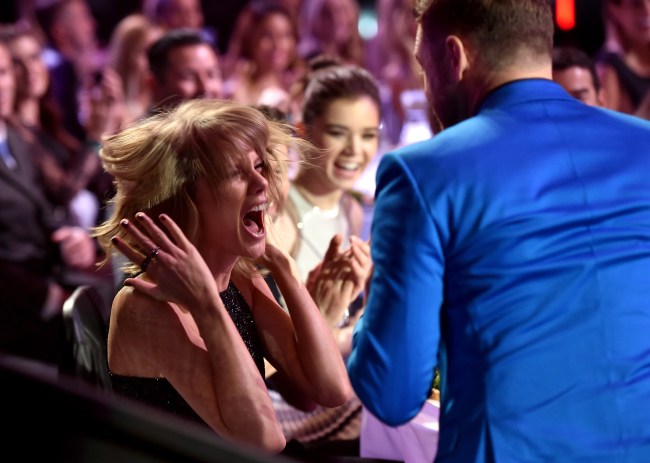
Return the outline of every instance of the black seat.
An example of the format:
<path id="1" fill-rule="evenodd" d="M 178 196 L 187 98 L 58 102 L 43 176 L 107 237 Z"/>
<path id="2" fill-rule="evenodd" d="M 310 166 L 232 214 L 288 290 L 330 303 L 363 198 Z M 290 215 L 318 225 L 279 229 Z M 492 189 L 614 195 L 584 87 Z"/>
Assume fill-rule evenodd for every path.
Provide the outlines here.
<path id="1" fill-rule="evenodd" d="M 91 285 L 82 285 L 77 288 L 65 302 L 63 308 L 64 337 L 61 357 L 59 361 L 59 373 L 65 375 L 79 378 L 85 382 L 99 389 L 112 390 L 108 366 L 107 353 L 107 345 L 108 325 L 102 314 L 108 313 L 103 308 L 105 303 L 98 290 Z"/>

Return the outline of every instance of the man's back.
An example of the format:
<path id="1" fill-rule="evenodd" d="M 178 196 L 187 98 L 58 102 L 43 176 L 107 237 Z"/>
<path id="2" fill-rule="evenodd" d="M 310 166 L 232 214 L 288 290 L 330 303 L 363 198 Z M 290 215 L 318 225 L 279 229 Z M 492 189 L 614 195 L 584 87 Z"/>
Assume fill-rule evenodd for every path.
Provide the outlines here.
<path id="1" fill-rule="evenodd" d="M 376 267 L 369 297 L 388 307 L 400 306 L 403 310 L 374 312 L 366 324 L 392 326 L 393 333 L 380 341 L 388 357 L 382 358 L 362 340 L 353 354 L 385 365 L 391 376 L 364 385 L 365 378 L 351 376 L 357 393 L 382 418 L 396 423 L 415 413 L 430 388 L 433 368 L 438 364 L 443 383 L 438 458 L 445 461 L 476 462 L 576 461 L 593 462 L 650 461 L 650 298 L 650 123 L 590 107 L 573 100 L 559 86 L 540 78 L 506 84 L 487 96 L 477 116 L 448 129 L 430 140 L 385 156 L 378 170 L 378 196 L 373 225 L 373 257 Z M 392 363 L 408 343 L 410 358 Z M 409 219 L 395 224 L 397 211 Z M 382 390 L 372 388 L 381 382 Z"/>

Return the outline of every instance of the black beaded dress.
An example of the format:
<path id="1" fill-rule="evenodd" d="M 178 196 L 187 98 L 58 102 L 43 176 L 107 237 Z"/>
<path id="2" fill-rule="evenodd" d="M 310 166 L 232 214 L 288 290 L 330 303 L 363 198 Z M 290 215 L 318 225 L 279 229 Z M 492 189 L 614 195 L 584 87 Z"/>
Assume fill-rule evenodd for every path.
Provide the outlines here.
<path id="1" fill-rule="evenodd" d="M 163 378 L 149 378 L 126 376 L 111 374 L 113 390 L 117 395 L 122 395 L 178 416 L 198 422 L 202 424 L 207 425 L 196 413 L 167 380 Z M 219 293 L 224 305 L 237 328 L 263 378 L 265 377 L 262 347 L 252 315 L 250 308 L 238 289 L 230 282 L 226 290 Z"/>

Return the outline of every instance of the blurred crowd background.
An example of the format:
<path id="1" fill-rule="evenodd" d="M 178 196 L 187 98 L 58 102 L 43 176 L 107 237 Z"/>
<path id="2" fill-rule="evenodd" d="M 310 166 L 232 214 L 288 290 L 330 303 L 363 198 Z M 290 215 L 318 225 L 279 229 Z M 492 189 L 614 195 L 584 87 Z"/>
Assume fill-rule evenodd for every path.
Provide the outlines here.
<path id="1" fill-rule="evenodd" d="M 124 278 L 121 256 L 106 256 L 90 233 L 113 212 L 114 184 L 97 156 L 103 141 L 138 121 L 180 101 L 202 98 L 230 100 L 268 110 L 267 117 L 290 123 L 298 134 L 328 155 L 306 163 L 280 166 L 286 188 L 276 206 L 294 207 L 286 238 L 304 279 L 325 260 L 333 234 L 344 233 L 347 245 L 367 246 L 373 214 L 376 170 L 383 153 L 433 136 L 434 119 L 425 95 L 421 70 L 413 55 L 416 27 L 409 0 L 0 0 L 0 301 L 0 350 L 54 364 L 60 360 L 59 346 L 63 306 L 80 286 L 98 287 L 105 310 L 101 314 L 107 323 L 112 300 Z M 553 80 L 585 103 L 650 119 L 650 0 L 554 0 L 553 7 L 564 6 L 570 14 L 556 19 Z M 357 399 L 335 410 L 325 423 L 336 440 L 354 441 L 358 438 L 361 406 Z M 361 303 L 360 291 L 328 320 L 334 332 L 348 335 L 337 339 L 343 356 L 349 354 L 351 334 Z M 274 405 L 286 414 L 287 437 L 309 443 L 322 437 L 321 429 L 312 427 L 314 413 L 304 418 L 278 398 Z M 315 251 L 302 260 L 301 242 Z M 97 271 L 96 262 L 111 263 Z"/>
<path id="2" fill-rule="evenodd" d="M 576 45 L 590 54 L 594 53 L 602 46 L 604 39 L 604 35 L 602 15 L 603 0 L 574 0 L 576 19 L 575 27 L 569 31 L 557 30 L 556 43 Z M 228 41 L 232 33 L 237 16 L 249 0 L 203 0 L 201 3 L 206 26 L 217 33 L 217 45 L 220 51 L 225 52 Z M 88 4 L 97 20 L 97 34 L 100 40 L 107 43 L 114 28 L 119 21 L 129 14 L 141 11 L 145 0 L 88 0 Z M 16 21 L 24 12 L 31 10 L 33 6 L 48 3 L 49 0 L 3 0 L 0 10 L 0 22 L 4 23 Z M 357 0 L 364 24 L 371 24 L 366 26 L 366 34 L 371 38 L 376 32 L 377 10 L 377 0 Z"/>

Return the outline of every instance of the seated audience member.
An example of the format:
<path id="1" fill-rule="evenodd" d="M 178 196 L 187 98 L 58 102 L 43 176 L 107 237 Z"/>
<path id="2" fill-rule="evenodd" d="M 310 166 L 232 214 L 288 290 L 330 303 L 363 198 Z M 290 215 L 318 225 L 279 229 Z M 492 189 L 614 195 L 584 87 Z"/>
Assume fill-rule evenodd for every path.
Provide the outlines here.
<path id="1" fill-rule="evenodd" d="M 437 366 L 440 376 L 440 411 L 436 461 L 451 463 L 524 462 L 650 462 L 650 422 L 645 406 L 650 396 L 650 247 L 650 123 L 638 117 L 582 104 L 552 80 L 553 10 L 548 0 L 421 0 L 417 2 L 418 25 L 415 54 L 423 70 L 427 97 L 437 122 L 433 138 L 384 154 L 379 165 L 372 231 L 373 272 L 365 311 L 356 326 L 347 370 L 358 397 L 373 415 L 390 426 L 398 426 L 416 417 L 431 394 Z"/>
<path id="2" fill-rule="evenodd" d="M 50 76 L 42 56 L 42 47 L 36 32 L 24 24 L 0 26 L 0 40 L 7 44 L 12 56 L 16 78 L 15 115 L 16 128 L 25 139 L 30 140 L 38 149 L 33 150 L 35 156 L 33 160 L 41 175 L 48 198 L 55 205 L 70 209 L 69 213 L 76 218 L 77 224 L 88 228 L 95 226 L 104 203 L 112 194 L 112 180 L 101 167 L 97 153 L 99 142 L 104 134 L 113 132 L 118 128 L 121 110 L 122 93 L 113 91 L 108 82 L 109 78 L 97 89 L 98 97 L 92 99 L 88 124 L 85 128 L 86 140 L 82 143 L 68 132 L 63 124 L 61 110 L 52 96 Z"/>
<path id="3" fill-rule="evenodd" d="M 374 45 L 368 53 L 373 66 L 369 68 L 377 78 L 381 86 L 383 107 L 382 114 L 382 131 L 383 141 L 388 149 L 428 138 L 432 136 L 427 115 L 428 104 L 424 92 L 422 76 L 418 65 L 412 52 L 415 40 L 416 24 L 412 9 L 411 0 L 377 0 L 378 32 L 370 44 Z"/>
<path id="4" fill-rule="evenodd" d="M 152 103 L 151 87 L 148 80 L 149 70 L 146 53 L 150 45 L 162 36 L 163 30 L 158 26 L 154 24 L 145 16 L 141 14 L 132 14 L 122 19 L 114 28 L 107 49 L 108 53 L 107 64 L 120 77 L 125 101 L 123 120 L 126 124 L 144 116 L 151 107 Z"/>
<path id="5" fill-rule="evenodd" d="M 371 263 L 368 246 L 353 246 L 344 251 L 340 251 L 343 235 L 338 233 L 332 238 L 323 259 L 308 276 L 306 285 L 315 302 L 331 327 L 341 352 L 345 357 L 349 352 L 349 336 L 351 332 L 351 324 L 344 326 L 340 322 L 349 307 L 363 291 Z M 289 164 L 303 161 L 290 153 L 291 147 L 279 147 L 283 155 L 275 165 L 281 184 L 279 199 L 270 203 L 267 212 L 273 221 L 276 229 L 281 230 L 294 226 L 291 216 L 285 212 L 291 182 L 289 178 Z M 285 124 L 288 135 L 296 130 L 289 125 L 287 114 L 274 107 L 260 105 L 255 107 L 268 118 Z M 285 306 L 284 301 L 274 281 L 270 277 L 267 281 L 281 305 Z M 289 249 L 283 237 L 277 234 L 278 246 Z"/>
<path id="6" fill-rule="evenodd" d="M 298 39 L 296 26 L 293 22 L 293 17 L 282 7 L 267 0 L 254 0 L 241 11 L 237 26 L 245 29 L 245 33 L 235 32 L 238 41 L 231 40 L 225 62 L 234 63 L 229 66 L 232 70 L 225 83 L 225 96 L 235 101 L 247 104 L 266 104 L 278 107 L 287 113 L 289 109 L 289 89 L 302 70 L 296 51 L 296 47 Z"/>
<path id="7" fill-rule="evenodd" d="M 242 53 L 242 46 L 251 30 L 252 15 L 255 9 L 259 9 L 264 10 L 266 6 L 272 9 L 276 6 L 289 15 L 292 26 L 295 28 L 296 38 L 298 40 L 300 16 L 302 0 L 250 0 L 239 12 L 229 38 L 223 64 L 224 76 L 230 76 L 237 65 Z"/>
<path id="8" fill-rule="evenodd" d="M 150 46 L 147 52 L 147 58 L 151 76 L 152 98 L 153 104 L 151 112 L 155 112 L 166 107 L 171 107 L 182 101 L 199 98 L 222 98 L 222 77 L 217 53 L 213 46 L 202 38 L 196 31 L 189 29 L 174 29 L 167 32 Z"/>
<path id="9" fill-rule="evenodd" d="M 175 109 L 145 119 L 106 140 L 101 153 L 105 169 L 115 177 L 117 184 L 113 216 L 98 229 L 98 237 L 109 254 L 116 248 L 131 261 L 125 270 L 131 274 L 113 302 L 107 350 L 114 390 L 169 412 L 209 425 L 220 436 L 278 453 L 286 443 L 264 381 L 264 358 L 302 395 L 325 407 L 335 407 L 347 401 L 351 392 L 343 362 L 327 326 L 301 280 L 289 253 L 272 244 L 273 226 L 265 211 L 270 201 L 278 199 L 279 182 L 274 168 L 280 147 L 290 144 L 286 131 L 254 108 L 222 100 L 191 100 L 178 104 Z M 289 311 L 281 309 L 257 268 L 268 268 L 284 297 Z"/>
<path id="10" fill-rule="evenodd" d="M 94 274 L 97 248 L 87 231 L 80 227 L 68 225 L 67 217 L 49 202 L 44 191 L 39 169 L 33 163 L 31 150 L 35 147 L 26 142 L 8 121 L 11 115 L 15 89 L 15 81 L 10 52 L 5 43 L 0 42 L 0 301 L 0 353 L 16 355 L 43 362 L 57 364 L 61 352 L 59 343 L 63 328 L 61 312 L 64 299 L 80 284 L 97 284 L 103 295 L 103 283 L 112 289 L 112 282 Z"/>
<path id="11" fill-rule="evenodd" d="M 379 139 L 380 111 L 381 105 L 378 86 L 374 78 L 361 67 L 354 65 L 339 65 L 336 60 L 314 60 L 317 69 L 307 76 L 298 124 L 300 135 L 319 149 L 310 153 L 305 162 L 300 163 L 289 190 L 289 199 L 284 212 L 292 218 L 292 225 L 283 230 L 283 235 L 296 260 L 301 276 L 306 280 L 310 271 L 322 260 L 333 236 L 340 232 L 343 238 L 342 245 L 346 247 L 359 236 L 363 219 L 363 209 L 352 193 L 355 183 L 377 152 Z"/>
<path id="12" fill-rule="evenodd" d="M 53 96 L 63 113 L 65 129 L 80 140 L 85 140 L 84 122 L 80 118 L 82 99 L 94 85 L 101 74 L 104 66 L 104 52 L 100 47 L 96 31 L 96 23 L 87 0 L 54 0 L 40 3 L 35 12 L 38 24 L 46 39 L 44 57 L 51 75 Z"/>
<path id="13" fill-rule="evenodd" d="M 321 67 L 322 61 L 316 60 L 317 69 L 307 78 L 298 133 L 318 149 L 303 153 L 304 161 L 298 164 L 297 171 L 289 186 L 288 199 L 278 220 L 279 232 L 284 244 L 295 258 L 298 270 L 338 343 L 340 355 L 345 358 L 349 354 L 352 329 L 361 311 L 355 312 L 361 304 L 361 294 L 367 280 L 371 266 L 368 243 L 359 238 L 363 217 L 363 209 L 351 192 L 357 180 L 378 150 L 380 114 L 379 90 L 373 77 L 361 67 L 354 65 L 342 65 L 333 60 Z M 361 405 L 356 396 L 335 410 L 300 406 L 293 403 L 286 393 L 280 397 L 274 396 L 274 406 L 282 423 L 287 437 L 297 442 L 296 451 L 330 452 L 339 447 L 347 454 L 358 453 Z"/>
<path id="14" fill-rule="evenodd" d="M 605 96 L 597 74 L 594 62 L 585 52 L 577 48 L 571 47 L 557 47 L 553 49 L 552 63 L 553 73 L 553 80 L 562 86 L 569 94 L 588 105 L 595 106 L 605 106 Z"/>
<path id="15" fill-rule="evenodd" d="M 299 19 L 299 36 L 298 53 L 306 62 L 320 55 L 334 56 L 346 63 L 363 66 L 365 62 L 365 43 L 359 32 L 358 26 L 359 14 L 359 6 L 356 0 L 307 0 L 302 2 Z"/>
<path id="16" fill-rule="evenodd" d="M 648 26 L 650 15 L 650 5 L 647 0 L 604 0 L 603 16 L 606 35 L 604 44 L 596 59 L 597 67 L 606 96 L 608 108 L 650 119 L 650 46 L 650 30 Z"/>

